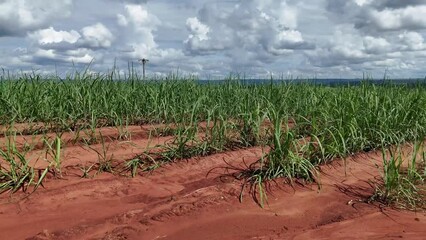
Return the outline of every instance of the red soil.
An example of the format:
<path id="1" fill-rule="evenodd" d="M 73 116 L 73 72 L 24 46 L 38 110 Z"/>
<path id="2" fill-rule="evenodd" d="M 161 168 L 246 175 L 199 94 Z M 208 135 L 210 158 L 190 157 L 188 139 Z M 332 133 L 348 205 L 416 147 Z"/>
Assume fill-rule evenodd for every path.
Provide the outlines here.
<path id="1" fill-rule="evenodd" d="M 205 157 L 198 157 L 164 166 L 152 172 L 133 178 L 103 173 L 89 179 L 83 179 L 74 174 L 79 172 L 71 166 L 93 163 L 97 161 L 97 155 L 93 150 L 80 146 L 69 145 L 65 148 L 63 158 L 64 173 L 64 179 L 49 178 L 35 193 L 23 199 L 24 193 L 17 193 L 12 196 L 6 194 L 0 195 L 0 239 L 400 239 L 423 239 L 426 234 L 426 214 L 422 212 L 399 211 L 363 202 L 374 191 L 370 183 L 380 178 L 381 153 L 358 154 L 347 159 L 346 175 L 342 161 L 337 160 L 332 164 L 321 167 L 321 190 L 315 185 L 290 187 L 281 180 L 270 184 L 264 209 L 258 206 L 258 197 L 251 195 L 248 189 L 244 190 L 243 203 L 238 202 L 242 181 L 235 178 L 235 174 L 258 159 L 262 152 L 261 147 L 227 152 Z M 169 137 L 157 138 L 152 141 L 142 137 L 129 142 L 112 141 L 108 152 L 117 160 L 125 160 L 139 153 L 149 145 L 161 144 L 170 139 Z M 40 155 L 40 149 L 31 153 L 31 157 Z M 94 145 L 95 150 L 101 145 Z"/>

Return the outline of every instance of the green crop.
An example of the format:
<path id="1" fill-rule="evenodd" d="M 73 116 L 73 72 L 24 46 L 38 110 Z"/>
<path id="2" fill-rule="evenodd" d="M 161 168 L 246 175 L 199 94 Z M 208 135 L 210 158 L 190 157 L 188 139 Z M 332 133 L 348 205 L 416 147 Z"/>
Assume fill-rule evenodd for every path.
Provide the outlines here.
<path id="1" fill-rule="evenodd" d="M 425 158 L 425 153 L 423 149 L 423 143 L 418 142 L 414 146 L 405 168 L 403 165 L 403 157 L 400 148 L 383 150 L 383 183 L 377 184 L 375 193 L 371 198 L 372 200 L 376 200 L 386 204 L 396 205 L 396 207 L 410 209 L 414 210 L 418 208 L 422 209 L 426 209 L 424 183 L 425 185 L 426 174 L 424 170 Z"/>
<path id="2" fill-rule="evenodd" d="M 174 135 L 173 139 L 155 152 L 148 150 L 127 162 L 126 167 L 134 177 L 139 169 L 152 169 L 147 164 L 157 167 L 162 163 L 197 156 L 202 156 L 232 149 L 266 145 L 265 155 L 260 158 L 258 164 L 244 175 L 259 187 L 263 182 L 276 178 L 286 178 L 291 184 L 296 177 L 313 182 L 317 180 L 316 166 L 362 151 L 369 151 L 407 142 L 423 140 L 426 133 L 426 84 L 407 85 L 387 83 L 379 86 L 367 81 L 355 86 L 343 85 L 331 87 L 302 82 L 271 82 L 262 84 L 247 84 L 237 78 L 231 77 L 219 83 L 213 81 L 200 83 L 193 76 L 185 77 L 171 75 L 164 79 L 142 80 L 131 68 L 127 74 L 121 75 L 116 72 L 104 74 L 74 73 L 62 78 L 55 76 L 41 76 L 34 73 L 17 76 L 0 76 L 0 126 L 7 130 L 22 123 L 29 127 L 16 130 L 18 134 L 35 134 L 55 132 L 60 140 L 62 132 L 73 132 L 75 144 L 82 132 L 90 138 L 84 140 L 87 146 L 97 143 L 102 144 L 102 150 L 96 150 L 99 157 L 98 167 L 100 171 L 114 172 L 111 155 L 102 136 L 97 135 L 98 127 L 113 126 L 119 130 L 119 140 L 129 140 L 131 136 L 127 126 L 151 123 L 165 124 L 164 132 L 159 130 L 158 135 Z M 18 153 L 5 151 L 0 163 L 4 172 L 8 172 L 12 163 L 8 155 Z M 24 160 L 17 170 L 32 174 Z M 60 156 L 61 140 L 50 148 Z M 14 189 L 20 184 L 22 177 L 13 178 L 15 182 L 7 185 Z M 55 166 L 60 167 L 59 158 L 55 158 Z M 87 171 L 82 175 L 87 176 Z"/>

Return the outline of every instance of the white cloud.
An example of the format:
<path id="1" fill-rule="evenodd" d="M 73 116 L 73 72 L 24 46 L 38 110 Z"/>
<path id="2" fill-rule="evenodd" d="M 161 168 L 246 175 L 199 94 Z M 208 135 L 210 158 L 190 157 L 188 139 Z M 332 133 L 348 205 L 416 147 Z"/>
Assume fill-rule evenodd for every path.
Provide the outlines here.
<path id="1" fill-rule="evenodd" d="M 298 12 L 296 8 L 291 6 L 285 1 L 272 0 L 266 1 L 249 0 L 239 2 L 230 10 L 222 10 L 219 3 L 214 4 L 210 3 L 206 4 L 199 12 L 199 17 L 195 17 L 188 18 L 186 23 L 189 34 L 184 43 L 188 54 L 214 54 L 226 50 L 231 50 L 235 53 L 227 53 L 234 63 L 240 63 L 244 60 L 238 56 L 244 51 L 248 52 L 247 56 L 251 58 L 249 61 L 257 60 L 263 62 L 272 62 L 276 56 L 287 54 L 299 49 L 312 49 L 314 45 L 305 41 L 300 31 L 296 29 L 297 23 Z"/>
<path id="2" fill-rule="evenodd" d="M 387 68 L 391 68 L 396 69 L 394 68 L 401 69 L 406 69 L 410 67 L 410 64 L 408 64 L 404 62 L 399 59 L 386 59 L 382 60 L 372 61 L 373 66 L 382 68 L 386 69 Z"/>
<path id="3" fill-rule="evenodd" d="M 226 75 L 230 72 L 240 72 L 259 77 L 269 74 L 291 73 L 327 77 L 361 76 L 363 71 L 378 72 L 381 77 L 384 69 L 401 76 L 424 76 L 424 66 L 426 62 L 426 23 L 424 19 L 426 4 L 425 0 L 318 0 L 247 0 L 225 1 L 198 0 L 166 1 L 126 0 L 119 1 L 107 0 L 75 1 L 69 0 L 0 0 L 0 37 L 2 44 L 0 51 L 0 66 L 26 70 L 33 67 L 41 69 L 54 68 L 68 70 L 73 64 L 87 64 L 94 59 L 92 66 L 101 71 L 108 69 L 114 64 L 126 68 L 128 62 L 144 57 L 149 59 L 148 73 L 169 72 L 178 69 L 186 73 L 197 73 L 201 76 L 215 76 Z"/>
<path id="4" fill-rule="evenodd" d="M 371 18 L 372 22 L 378 29 L 385 30 L 395 30 L 407 28 L 412 29 L 426 28 L 426 18 L 424 17 L 426 14 L 426 6 L 410 6 L 400 9 L 385 9 L 380 11 L 376 10 L 372 10 L 371 14 Z"/>
<path id="5" fill-rule="evenodd" d="M 334 33 L 334 35 L 329 38 L 327 46 L 319 48 L 312 52 L 309 52 L 306 54 L 311 64 L 315 66 L 324 67 L 345 66 L 349 67 L 354 64 L 359 64 L 370 60 L 371 56 L 365 52 L 364 42 L 362 37 L 354 34 L 354 30 L 343 28 L 338 28 Z"/>
<path id="6" fill-rule="evenodd" d="M 416 32 L 405 32 L 401 34 L 400 33 L 399 38 L 404 45 L 403 48 L 403 50 L 408 50 L 413 51 L 424 50 L 426 49 L 426 45 L 424 41 L 424 39 L 422 35 Z"/>
<path id="7" fill-rule="evenodd" d="M 2 0 L 0 3 L 0 36 L 11 36 L 24 34 L 28 31 L 36 30 L 50 25 L 54 20 L 69 17 L 71 14 L 72 0 L 57 0 L 53 1 L 49 0 Z"/>
<path id="8" fill-rule="evenodd" d="M 135 61 L 141 58 L 148 58 L 151 65 L 166 66 L 177 65 L 181 63 L 178 61 L 184 57 L 182 50 L 173 48 L 160 48 L 155 39 L 155 33 L 162 23 L 157 16 L 151 13 L 145 5 L 126 4 L 124 7 L 126 13 L 117 15 L 117 23 L 122 27 L 120 29 L 125 37 L 121 40 L 125 42 L 126 47 L 120 49 L 126 49 L 120 53 L 123 55 L 121 57 L 126 60 Z M 176 61 L 174 64 L 171 62 Z"/>
<path id="9" fill-rule="evenodd" d="M 67 31 L 61 30 L 57 31 L 52 27 L 40 30 L 38 30 L 28 34 L 28 38 L 35 43 L 37 47 L 42 48 L 46 50 L 65 51 L 76 49 L 96 49 L 107 48 L 111 47 L 114 40 L 113 35 L 107 27 L 100 23 L 96 23 L 82 28 L 80 32 L 73 30 Z"/>
<path id="10" fill-rule="evenodd" d="M 68 58 L 64 59 L 66 62 L 70 62 L 83 64 L 87 64 L 91 63 L 94 59 L 94 57 L 88 54 L 83 55 L 85 56 L 69 56 Z"/>
<path id="11" fill-rule="evenodd" d="M 56 43 L 64 42 L 71 43 L 76 43 L 81 36 L 78 32 L 73 30 L 69 32 L 65 31 L 57 31 L 52 27 L 49 28 L 35 31 L 35 32 L 29 34 L 29 38 L 34 40 L 38 42 L 40 45 Z"/>
<path id="12" fill-rule="evenodd" d="M 357 5 L 362 6 L 368 4 L 369 4 L 374 1 L 372 0 L 354 0 Z"/>
<path id="13" fill-rule="evenodd" d="M 149 49 L 157 47 L 157 45 L 155 41 L 153 32 L 157 29 L 157 27 L 161 22 L 156 16 L 149 13 L 145 6 L 141 5 L 127 4 L 129 5 L 125 5 L 125 9 L 126 13 L 117 15 L 118 19 L 118 24 L 124 27 L 130 28 L 131 32 L 127 32 L 128 43 L 132 44 L 136 44 L 140 45 L 144 52 L 149 51 Z"/>
<path id="14" fill-rule="evenodd" d="M 295 30 L 283 30 L 276 35 L 275 38 L 274 43 L 269 46 L 268 51 L 276 55 L 285 54 L 293 51 L 293 49 L 313 49 L 315 45 L 307 43 L 303 38 L 302 35 L 299 31 Z"/>
<path id="15" fill-rule="evenodd" d="M 200 22 L 197 17 L 187 18 L 186 25 L 189 32 L 190 30 L 190 34 L 189 38 L 197 38 L 201 41 L 209 39 L 208 38 L 207 34 L 208 34 L 210 30 L 208 26 Z"/>
<path id="16" fill-rule="evenodd" d="M 113 37 L 112 33 L 101 23 L 91 25 L 87 26 L 81 29 L 81 34 L 75 30 L 65 31 L 62 30 L 58 31 L 52 27 L 36 31 L 28 34 L 29 39 L 35 43 L 35 47 L 28 51 L 22 52 L 19 57 L 20 61 L 28 63 L 35 62 L 41 66 L 50 65 L 54 63 L 71 64 L 89 64 L 96 58 L 102 63 L 103 54 L 99 52 L 94 52 L 100 49 L 109 47 L 112 45 Z"/>
<path id="17" fill-rule="evenodd" d="M 126 20 L 127 22 L 132 24 L 134 29 L 137 31 L 143 31 L 146 29 L 154 30 L 158 27 L 157 26 L 161 24 L 161 21 L 154 15 L 148 12 L 146 6 L 142 5 L 138 5 L 128 4 L 130 5 L 125 5 L 126 15 L 122 15 Z"/>
<path id="18" fill-rule="evenodd" d="M 128 5 L 124 8 L 126 8 L 129 19 L 137 26 L 140 26 L 147 25 L 147 24 L 150 20 L 149 15 L 147 10 L 140 5 Z"/>
<path id="19" fill-rule="evenodd" d="M 225 47 L 222 40 L 221 42 L 215 41 L 207 41 L 211 38 L 208 35 L 210 31 L 209 26 L 200 22 L 198 18 L 192 17 L 187 19 L 186 24 L 187 29 L 189 32 L 188 38 L 183 42 L 189 52 L 197 52 L 201 54 L 207 53 L 211 53 L 216 50 L 223 50 Z"/>
<path id="20" fill-rule="evenodd" d="M 106 48 L 110 47 L 114 38 L 111 32 L 102 23 L 98 23 L 93 25 L 85 27 L 81 30 L 83 37 L 82 42 L 83 40 L 83 44 L 87 44 L 89 47 L 96 48 Z"/>
<path id="21" fill-rule="evenodd" d="M 298 11 L 297 8 L 290 6 L 285 2 L 287 1 L 281 1 L 280 6 L 276 9 L 278 10 L 271 9 L 273 13 L 273 16 L 277 16 L 277 17 L 279 24 L 288 28 L 293 28 L 293 29 L 297 28 L 298 15 Z"/>
<path id="22" fill-rule="evenodd" d="M 391 50 L 392 46 L 391 45 L 386 39 L 379 37 L 378 38 L 370 36 L 366 36 L 365 38 L 364 36 L 363 43 L 364 47 L 367 53 L 377 54 L 381 53 L 385 53 Z"/>
<path id="23" fill-rule="evenodd" d="M 120 26 L 124 26 L 124 27 L 128 25 L 128 23 L 127 19 L 124 15 L 120 14 L 117 14 L 117 21 Z"/>
<path id="24" fill-rule="evenodd" d="M 37 48 L 22 54 L 18 57 L 22 63 L 32 63 L 36 62 L 39 65 L 45 67 L 54 64 L 66 64 L 72 66 L 69 64 L 88 64 L 96 58 L 93 51 L 88 49 L 82 49 L 82 48 L 74 50 L 59 51 L 54 49 L 45 49 Z"/>
<path id="25" fill-rule="evenodd" d="M 46 50 L 42 49 L 37 49 L 33 54 L 34 57 L 46 58 L 51 59 L 55 59 L 57 55 L 55 53 L 53 49 Z"/>

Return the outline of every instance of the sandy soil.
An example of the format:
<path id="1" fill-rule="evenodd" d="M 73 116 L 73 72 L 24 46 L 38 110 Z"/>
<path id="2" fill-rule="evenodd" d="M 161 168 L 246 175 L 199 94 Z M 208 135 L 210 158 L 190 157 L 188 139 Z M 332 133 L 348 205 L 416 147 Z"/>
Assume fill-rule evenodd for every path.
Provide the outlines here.
<path id="1" fill-rule="evenodd" d="M 259 199 L 250 193 L 246 188 L 243 193 L 243 202 L 239 201 L 242 181 L 235 178 L 236 174 L 261 156 L 262 148 L 253 148 L 227 152 L 205 157 L 198 157 L 164 166 L 152 172 L 133 178 L 103 173 L 93 178 L 83 179 L 78 176 L 78 171 L 74 166 L 96 162 L 99 155 L 85 146 L 69 144 L 63 149 L 63 179 L 49 178 L 41 188 L 27 198 L 21 199 L 25 195 L 21 192 L 11 196 L 7 194 L 0 195 L 0 239 L 183 239 L 401 239 L 423 239 L 426 234 L 426 215 L 423 211 L 418 213 L 389 209 L 376 204 L 368 204 L 363 201 L 374 191 L 371 184 L 380 177 L 381 154 L 373 152 L 357 154 L 347 159 L 346 173 L 342 161 L 336 161 L 332 164 L 321 167 L 321 190 L 314 184 L 306 186 L 297 185 L 293 188 L 279 180 L 270 184 L 266 202 L 264 208 L 259 207 Z M 128 159 L 139 153 L 148 146 L 152 146 L 169 141 L 171 137 L 159 137 L 149 141 L 146 134 L 140 132 L 132 141 L 111 140 L 108 153 L 117 161 Z M 30 153 L 34 158 L 38 158 L 43 150 L 39 149 Z M 36 166 L 43 166 L 43 160 L 39 160 Z M 101 148 L 96 143 L 92 148 Z M 132 130 L 142 131 L 140 127 Z"/>

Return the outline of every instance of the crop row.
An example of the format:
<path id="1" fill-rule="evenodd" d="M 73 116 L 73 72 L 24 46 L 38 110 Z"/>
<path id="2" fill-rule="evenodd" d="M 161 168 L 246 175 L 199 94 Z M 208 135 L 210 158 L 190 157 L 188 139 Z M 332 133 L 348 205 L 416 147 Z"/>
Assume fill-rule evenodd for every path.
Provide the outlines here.
<path id="1" fill-rule="evenodd" d="M 17 79 L 5 79 L 0 82 L 0 121 L 5 130 L 3 134 L 34 134 L 50 132 L 57 132 L 60 140 L 60 133 L 68 131 L 75 132 L 90 130 L 95 134 L 97 128 L 105 126 L 115 126 L 125 135 L 127 126 L 151 123 L 162 123 L 173 128 L 174 140 L 163 148 L 160 154 L 147 151 L 128 163 L 134 176 L 139 167 L 146 169 L 146 162 L 154 163 L 192 157 L 196 155 L 204 155 L 235 148 L 265 145 L 269 150 L 254 167 L 243 173 L 251 183 L 260 186 L 266 180 L 284 177 L 290 180 L 297 178 L 315 181 L 317 174 L 315 166 L 326 163 L 337 157 L 341 158 L 360 151 L 368 151 L 410 141 L 423 141 L 426 133 L 426 85 L 397 85 L 389 84 L 379 86 L 366 82 L 358 86 L 338 86 L 332 87 L 304 84 L 273 84 L 248 85 L 232 79 L 219 84 L 213 83 L 201 84 L 194 80 L 177 79 L 160 81 L 114 80 L 108 75 L 90 75 L 82 74 L 70 79 L 48 79 L 33 75 L 25 75 Z M 14 126 L 23 123 L 28 126 L 37 124 L 38 128 L 25 128 L 17 130 Z M 207 127 L 199 134 L 200 123 L 205 123 Z"/>

